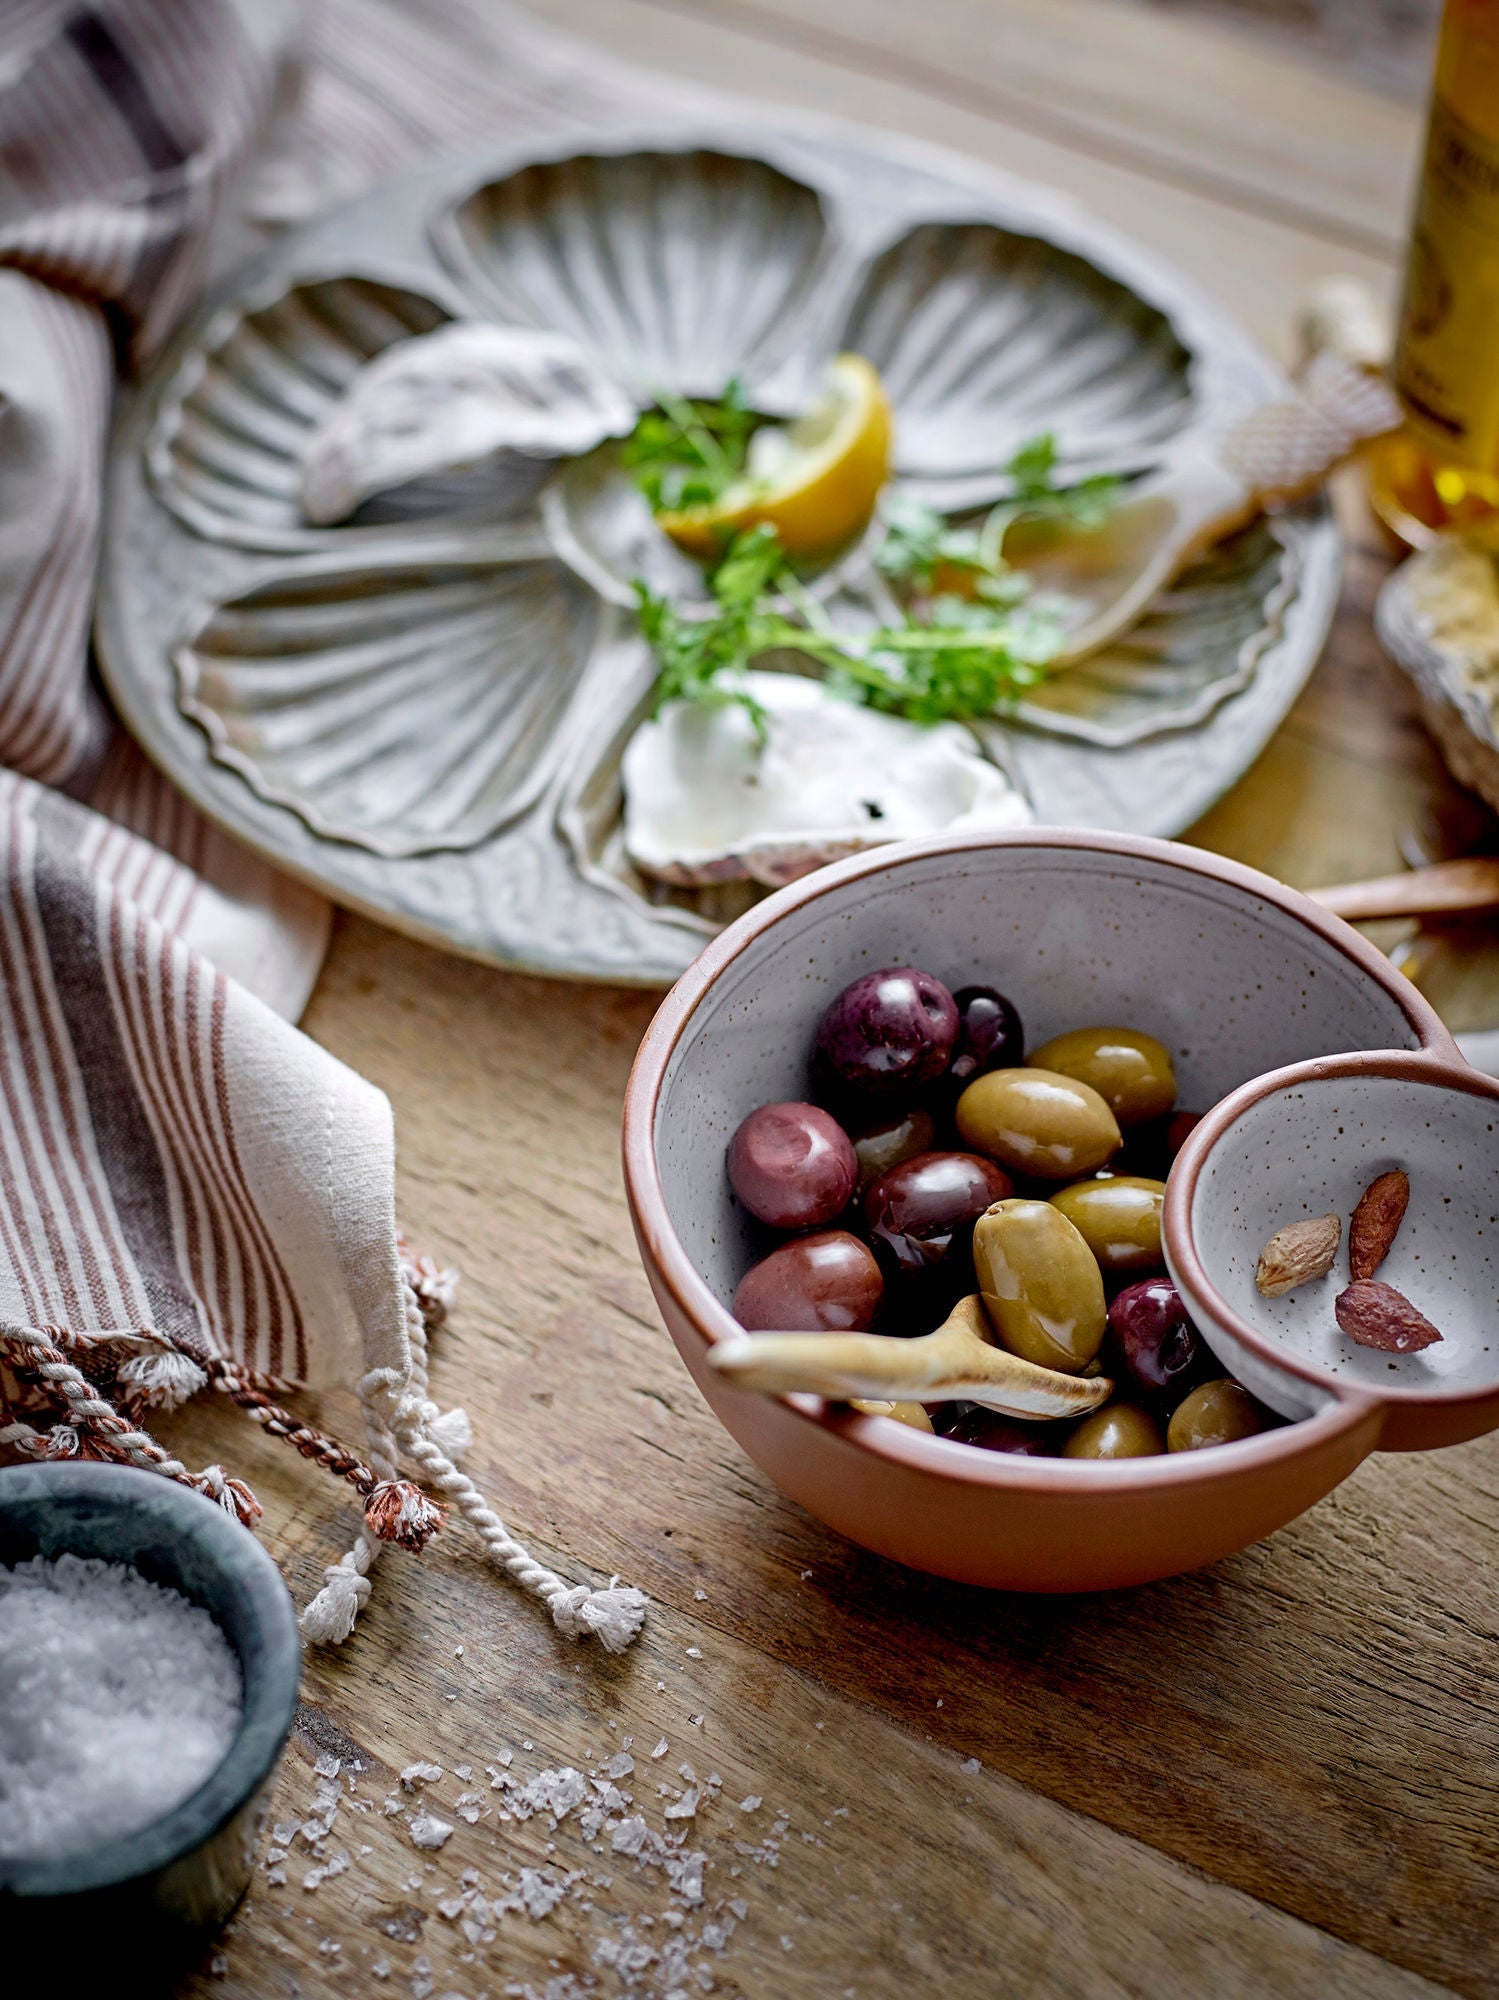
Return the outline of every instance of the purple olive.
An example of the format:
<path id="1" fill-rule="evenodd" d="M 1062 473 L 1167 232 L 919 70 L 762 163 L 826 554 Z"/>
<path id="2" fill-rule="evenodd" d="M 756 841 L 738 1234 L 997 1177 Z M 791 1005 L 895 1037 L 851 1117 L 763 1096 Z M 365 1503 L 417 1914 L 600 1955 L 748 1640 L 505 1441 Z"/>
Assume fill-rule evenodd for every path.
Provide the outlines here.
<path id="1" fill-rule="evenodd" d="M 935 1122 L 928 1111 L 918 1106 L 885 1111 L 874 1123 L 861 1126 L 852 1135 L 858 1173 L 857 1191 L 860 1196 L 885 1173 L 903 1161 L 933 1149 L 936 1138 Z"/>
<path id="2" fill-rule="evenodd" d="M 854 1148 L 846 1133 L 826 1111 L 805 1102 L 767 1104 L 750 1113 L 736 1130 L 728 1148 L 728 1175 L 736 1197 L 751 1214 L 773 1227 L 790 1230 L 817 1228 L 839 1216 L 854 1192 L 857 1170 Z"/>
<path id="3" fill-rule="evenodd" d="M 911 1091 L 934 1082 L 946 1070 L 959 1030 L 958 1010 L 950 991 L 935 978 L 913 967 L 894 967 L 870 973 L 851 983 L 830 1004 L 818 1025 L 813 1062 L 819 1078 L 844 1091 L 889 1095 Z"/>
<path id="4" fill-rule="evenodd" d="M 1014 1420 L 975 1404 L 947 1404 L 933 1407 L 932 1412 L 934 1427 L 940 1434 L 956 1441 L 983 1449 L 1013 1455 L 1055 1457 L 1059 1449 L 1059 1426 L 1054 1423 L 1030 1423 Z"/>
<path id="5" fill-rule="evenodd" d="M 822 1231 L 789 1240 L 753 1266 L 740 1281 L 732 1306 L 733 1315 L 746 1330 L 853 1331 L 869 1327 L 883 1297 L 883 1281 L 873 1253 L 858 1238 L 844 1231 Z"/>
<path id="6" fill-rule="evenodd" d="M 1198 1362 L 1203 1348 L 1196 1330 L 1187 1316 L 1175 1286 L 1165 1276 L 1141 1280 L 1117 1294 L 1108 1309 L 1108 1325 L 1123 1367 L 1139 1388 L 1150 1394 L 1159 1394 L 1184 1383 Z"/>
<path id="7" fill-rule="evenodd" d="M 994 988 L 976 985 L 959 989 L 953 996 L 961 1021 L 950 1073 L 960 1086 L 990 1068 L 1019 1066 L 1024 1059 L 1024 1034 L 1021 1019 L 1014 1005 Z"/>
<path id="8" fill-rule="evenodd" d="M 885 1267 L 908 1277 L 963 1266 L 970 1252 L 974 1222 L 993 1203 L 1007 1198 L 1015 1192 L 1008 1176 L 991 1162 L 975 1155 L 959 1152 L 925 1152 L 895 1166 L 869 1188 L 864 1205 L 868 1234 Z"/>

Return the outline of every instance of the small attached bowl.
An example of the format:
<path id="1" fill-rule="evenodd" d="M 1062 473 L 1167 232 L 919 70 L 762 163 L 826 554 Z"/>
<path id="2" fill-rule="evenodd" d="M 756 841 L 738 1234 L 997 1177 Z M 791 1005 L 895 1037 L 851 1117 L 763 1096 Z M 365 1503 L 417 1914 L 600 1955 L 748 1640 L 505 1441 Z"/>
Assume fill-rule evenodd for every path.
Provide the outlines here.
<path id="1" fill-rule="evenodd" d="M 47 1860 L 0 1859 L 0 1931 L 16 1964 L 43 1964 L 61 1948 L 84 1967 L 92 1952 L 103 1985 L 109 1967 L 133 1962 L 163 1979 L 186 1962 L 228 1918 L 249 1881 L 269 1787 L 291 1726 L 300 1680 L 300 1644 L 292 1602 L 274 1562 L 252 1535 L 204 1497 L 157 1474 L 113 1465 L 73 1462 L 0 1469 L 0 1567 L 67 1554 L 133 1565 L 148 1580 L 174 1589 L 212 1615 L 237 1655 L 245 1693 L 242 1718 L 223 1761 L 196 1791 L 157 1821 L 88 1850 Z"/>
<path id="2" fill-rule="evenodd" d="M 807 1095 L 810 1045 L 821 1010 L 856 975 L 887 964 L 916 963 L 952 985 L 992 981 L 1018 1004 L 1032 1047 L 1067 1027 L 1123 1023 L 1157 1035 L 1173 1054 L 1184 1109 L 1207 1110 L 1254 1077 L 1333 1052 L 1391 1048 L 1447 1073 L 1461 1061 L 1431 1006 L 1357 933 L 1295 892 L 1254 871 L 1182 844 L 1043 827 L 885 848 L 817 872 L 762 902 L 711 943 L 662 1005 L 636 1059 L 624 1110 L 624 1173 L 643 1262 L 670 1333 L 705 1397 L 744 1449 L 789 1496 L 853 1541 L 917 1568 L 969 1583 L 1033 1591 L 1080 1591 L 1141 1583 L 1211 1562 L 1268 1534 L 1323 1497 L 1379 1443 L 1389 1407 L 1368 1397 L 1308 1398 L 1304 1420 L 1225 1447 L 1134 1460 L 1086 1462 L 995 1454 L 802 1394 L 771 1398 L 736 1388 L 706 1362 L 709 1346 L 738 1332 L 728 1302 L 755 1249 L 726 1181 L 725 1147 L 738 1122 L 757 1104 Z"/>
<path id="3" fill-rule="evenodd" d="M 1461 1442 L 1499 1424 L 1499 1081 L 1432 1053 L 1389 1052 L 1316 1059 L 1253 1080 L 1217 1106 L 1195 1129 L 1172 1170 L 1162 1218 L 1168 1267 L 1193 1319 L 1230 1371 L 1267 1405 L 1292 1420 L 1341 1407 L 1377 1420 L 1379 1449 L 1418 1449 Z M 1348 1281 L 1348 1218 L 1369 1182 L 1395 1168 L 1410 1178 L 1410 1202 L 1391 1249 L 1375 1275 L 1407 1297 L 1444 1336 L 1438 1344 L 1402 1356 L 1358 1345 L 1340 1331 L 1333 1303 Z M 1343 1234 L 1332 1271 L 1279 1297 L 1262 1298 L 1254 1282 L 1258 1256 L 1271 1236 L 1290 1223 L 1332 1212 L 1342 1218 Z"/>

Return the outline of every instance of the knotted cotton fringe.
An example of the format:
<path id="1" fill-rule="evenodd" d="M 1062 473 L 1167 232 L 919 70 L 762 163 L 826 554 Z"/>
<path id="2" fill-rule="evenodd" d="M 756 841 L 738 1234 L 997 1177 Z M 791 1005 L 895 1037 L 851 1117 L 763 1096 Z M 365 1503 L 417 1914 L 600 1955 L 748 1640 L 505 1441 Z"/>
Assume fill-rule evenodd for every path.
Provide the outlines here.
<path id="1" fill-rule="evenodd" d="M 371 1593 L 371 1571 L 384 1542 L 394 1541 L 417 1554 L 444 1523 L 444 1509 L 423 1491 L 422 1483 L 444 1495 L 479 1533 L 489 1559 L 547 1605 L 558 1631 L 578 1640 L 594 1635 L 611 1654 L 624 1651 L 641 1630 L 647 1598 L 613 1577 L 607 1589 L 573 1586 L 531 1557 L 456 1463 L 473 1442 L 470 1423 L 462 1408 L 441 1412 L 428 1395 L 427 1324 L 440 1322 L 452 1297 L 453 1276 L 402 1247 L 401 1282 L 411 1363 L 409 1371 L 374 1369 L 359 1382 L 369 1464 L 274 1400 L 287 1386 L 218 1358 L 191 1355 L 155 1329 L 123 1329 L 84 1334 L 60 1328 L 0 1327 L 0 1359 L 20 1381 L 65 1407 L 66 1420 L 42 1431 L 26 1420 L 8 1397 L 0 1370 L 0 1442 L 40 1458 L 86 1457 L 132 1464 L 188 1484 L 252 1529 L 264 1511 L 252 1491 L 217 1465 L 192 1473 L 138 1426 L 144 1409 L 173 1407 L 210 1385 L 227 1395 L 267 1431 L 355 1487 L 366 1503 L 354 1546 L 324 1573 L 324 1584 L 302 1614 L 301 1629 L 310 1643 L 332 1645 L 346 1641 Z M 125 1413 L 104 1395 L 99 1377 L 111 1380 Z M 417 1468 L 422 1484 L 399 1474 L 402 1456 Z"/>
<path id="2" fill-rule="evenodd" d="M 620 1587 L 616 1576 L 604 1590 L 571 1585 L 531 1557 L 455 1462 L 471 1443 L 471 1426 L 461 1408 L 442 1413 L 429 1397 L 426 1314 L 406 1262 L 402 1270 L 411 1368 L 405 1381 L 396 1369 L 371 1370 L 359 1383 L 370 1461 L 386 1480 L 395 1478 L 398 1452 L 419 1466 L 425 1483 L 447 1496 L 481 1536 L 488 1558 L 546 1604 L 558 1630 L 575 1640 L 595 1635 L 610 1653 L 622 1653 L 640 1632 L 648 1599 L 636 1587 Z M 301 1629 L 310 1643 L 339 1644 L 348 1637 L 371 1592 L 370 1574 L 382 1544 L 366 1523 L 349 1552 L 325 1571 L 325 1584 L 302 1615 Z"/>

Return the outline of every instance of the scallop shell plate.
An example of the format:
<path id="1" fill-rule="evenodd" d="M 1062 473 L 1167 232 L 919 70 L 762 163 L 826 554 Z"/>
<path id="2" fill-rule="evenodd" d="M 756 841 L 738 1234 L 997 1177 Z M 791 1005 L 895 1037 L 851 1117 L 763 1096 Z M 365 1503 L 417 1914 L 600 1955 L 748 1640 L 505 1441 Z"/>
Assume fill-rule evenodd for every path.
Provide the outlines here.
<path id="1" fill-rule="evenodd" d="M 113 455 L 99 631 L 102 662 L 120 711 L 150 753 L 221 824 L 339 900 L 442 944 L 502 964 L 605 980 L 661 985 L 676 976 L 715 928 L 761 892 L 750 885 L 676 891 L 640 878 L 622 853 L 620 755 L 649 703 L 653 669 L 629 609 L 631 576 L 690 591 L 702 580 L 659 534 L 608 445 L 576 461 L 520 461 L 417 481 L 333 526 L 308 526 L 297 503 L 302 453 L 359 368 L 394 342 L 462 318 L 549 330 L 573 339 L 629 398 L 716 393 L 735 375 L 758 408 L 797 410 L 832 353 L 855 348 L 879 366 L 895 408 L 895 482 L 955 517 L 1003 497 L 1008 456 L 1037 430 L 1054 430 L 1065 475 L 1144 473 L 1189 429 L 1223 427 L 1284 386 L 1271 362 L 1178 277 L 1056 198 L 941 154 L 860 133 L 772 134 L 727 125 L 582 135 L 544 160 L 511 154 L 407 176 L 279 241 L 203 310 L 143 385 Z M 1340 548 L 1320 503 L 1254 524 L 1188 572 L 1123 641 L 1045 686 L 980 735 L 1041 820 L 1172 835 L 1190 825 L 1253 760 L 1295 696 L 1323 641 L 1336 597 Z M 869 536 L 819 582 L 822 594 L 856 604 L 873 584 Z"/>

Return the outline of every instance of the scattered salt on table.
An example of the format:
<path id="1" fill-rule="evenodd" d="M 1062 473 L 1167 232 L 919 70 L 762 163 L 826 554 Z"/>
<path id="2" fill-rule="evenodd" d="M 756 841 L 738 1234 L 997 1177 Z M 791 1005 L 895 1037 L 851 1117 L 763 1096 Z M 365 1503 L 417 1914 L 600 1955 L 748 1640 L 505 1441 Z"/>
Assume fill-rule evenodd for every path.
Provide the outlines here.
<path id="1" fill-rule="evenodd" d="M 127 1565 L 65 1555 L 52 1560 L 39 1557 L 0 1572 L 0 1857 L 50 1859 L 90 1849 L 147 1826 L 190 1796 L 222 1762 L 240 1721 L 243 1704 L 241 1677 L 233 1649 L 208 1612 L 171 1589 L 150 1582 Z"/>

